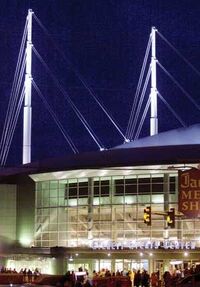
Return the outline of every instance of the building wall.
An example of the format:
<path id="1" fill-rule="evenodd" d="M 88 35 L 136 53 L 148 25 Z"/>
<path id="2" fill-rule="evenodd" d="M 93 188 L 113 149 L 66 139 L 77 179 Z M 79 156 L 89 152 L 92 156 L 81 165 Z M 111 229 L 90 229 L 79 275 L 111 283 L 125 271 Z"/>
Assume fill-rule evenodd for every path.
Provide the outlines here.
<path id="1" fill-rule="evenodd" d="M 16 230 L 16 238 L 18 242 L 24 246 L 30 246 L 33 244 L 34 240 L 34 228 L 35 206 L 35 184 L 29 177 L 25 176 L 20 176 L 19 178 L 18 176 L 17 187 L 17 209 Z"/>
<path id="2" fill-rule="evenodd" d="M 0 224 L 0 235 L 1 241 L 5 241 L 7 244 L 10 240 L 11 242 L 16 240 L 16 185 L 8 184 L 1 184 L 0 187 L 0 219 L 1 217 Z"/>

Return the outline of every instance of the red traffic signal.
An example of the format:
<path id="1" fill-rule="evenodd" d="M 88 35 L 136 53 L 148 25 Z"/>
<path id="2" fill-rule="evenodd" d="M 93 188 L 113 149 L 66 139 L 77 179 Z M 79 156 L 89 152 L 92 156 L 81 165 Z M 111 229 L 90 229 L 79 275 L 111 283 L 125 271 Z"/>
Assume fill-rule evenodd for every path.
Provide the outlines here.
<path id="1" fill-rule="evenodd" d="M 151 207 L 149 206 L 144 209 L 144 213 L 143 217 L 144 219 L 144 223 L 148 225 L 149 227 L 151 224 Z"/>

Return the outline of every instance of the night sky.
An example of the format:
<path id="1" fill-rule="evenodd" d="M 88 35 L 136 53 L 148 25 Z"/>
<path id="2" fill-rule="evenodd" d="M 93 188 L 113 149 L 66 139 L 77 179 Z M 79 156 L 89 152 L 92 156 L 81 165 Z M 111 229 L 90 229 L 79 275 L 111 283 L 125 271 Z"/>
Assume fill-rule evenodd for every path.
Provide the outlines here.
<path id="1" fill-rule="evenodd" d="M 161 0 L 159 1 L 145 0 L 38 0 L 34 1 L 12 0 L 1 0 L 0 19 L 0 129 L 2 131 L 15 69 L 26 17 L 30 7 L 47 29 L 50 37 L 44 33 L 35 20 L 33 20 L 33 44 L 55 76 L 60 82 L 103 144 L 107 148 L 123 143 L 123 139 L 107 118 L 82 84 L 77 76 L 78 73 L 98 97 L 124 132 L 125 133 L 144 56 L 151 28 L 154 25 L 200 72 L 200 1 Z M 80 152 L 99 150 L 96 145 L 72 110 L 67 102 L 34 54 L 33 61 L 32 74 L 35 81 L 67 132 Z M 32 161 L 50 157 L 61 156 L 72 152 L 35 90 L 33 88 L 32 99 L 33 116 L 32 139 Z M 200 77 L 190 68 L 157 36 L 157 58 L 162 64 L 178 81 L 199 105 Z M 167 77 L 162 70 L 158 68 L 158 89 L 162 95 L 188 126 L 199 122 L 200 118 L 199 112 L 183 94 Z M 21 164 L 22 142 L 22 112 L 21 112 L 6 165 Z M 180 123 L 173 116 L 162 102 L 158 100 L 159 132 L 181 127 Z M 147 136 L 149 132 L 149 116 L 144 125 L 141 136 Z"/>

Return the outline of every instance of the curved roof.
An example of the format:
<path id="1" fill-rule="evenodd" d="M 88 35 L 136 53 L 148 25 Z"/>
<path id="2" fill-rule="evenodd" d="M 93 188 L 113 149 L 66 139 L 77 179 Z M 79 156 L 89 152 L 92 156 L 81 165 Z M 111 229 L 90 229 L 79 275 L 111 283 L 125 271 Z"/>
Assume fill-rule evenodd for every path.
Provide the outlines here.
<path id="1" fill-rule="evenodd" d="M 165 132 L 160 133 L 156 135 L 152 136 L 145 137 L 131 142 L 120 145 L 114 148 L 114 149 L 129 148 L 144 147 L 161 146 L 181 145 L 196 144 L 200 144 L 200 124 L 196 124 L 185 128 L 181 128 L 172 130 Z"/>
<path id="2" fill-rule="evenodd" d="M 167 165 L 200 164 L 200 124 L 188 128 L 175 130 L 144 138 L 137 141 L 128 143 L 109 150 L 84 153 L 73 155 L 67 155 L 60 158 L 54 158 L 46 159 L 17 167 L 12 169 L 4 169 L 0 170 L 0 179 L 4 178 L 7 176 L 12 176 L 20 174 L 34 174 L 61 171 L 65 171 L 87 169 L 93 169 L 117 167 L 124 167 L 133 166 L 137 167 L 151 165 Z"/>
<path id="3" fill-rule="evenodd" d="M 38 173 L 59 171 L 68 170 L 93 169 L 115 167 L 135 166 L 154 165 L 164 165 L 183 164 L 200 163 L 200 144 L 198 145 L 167 146 L 133 148 L 121 149 L 117 149 L 102 151 L 78 154 L 76 155 L 64 156 L 61 158 L 56 158 L 44 160 L 30 164 L 25 166 L 29 171 L 29 173 Z"/>

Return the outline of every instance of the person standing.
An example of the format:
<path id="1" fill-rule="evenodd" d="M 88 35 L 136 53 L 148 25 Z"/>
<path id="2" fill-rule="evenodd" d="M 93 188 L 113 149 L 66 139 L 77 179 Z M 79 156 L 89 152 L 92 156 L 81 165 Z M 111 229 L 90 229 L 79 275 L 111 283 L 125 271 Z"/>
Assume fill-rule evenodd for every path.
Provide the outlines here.
<path id="1" fill-rule="evenodd" d="M 153 287 L 157 287 L 158 285 L 158 276 L 156 272 L 153 272 L 151 275 L 151 286 Z"/>
<path id="2" fill-rule="evenodd" d="M 148 287 L 150 282 L 150 277 L 147 271 L 145 270 L 144 269 L 141 275 L 141 286 L 144 287 Z"/>
<path id="3" fill-rule="evenodd" d="M 135 275 L 134 278 L 134 286 L 139 287 L 141 284 L 141 275 L 140 270 L 138 270 Z"/>

